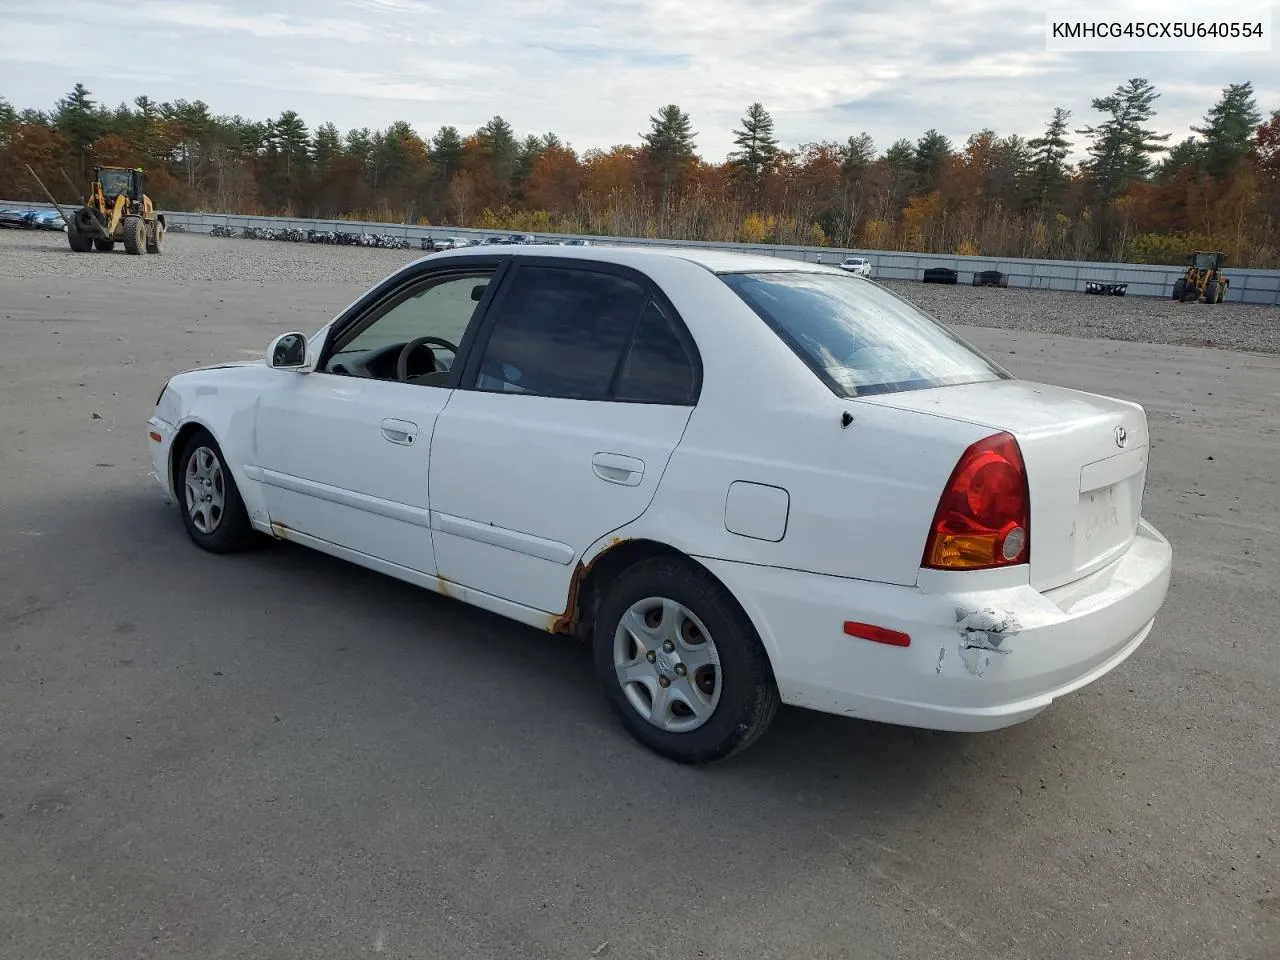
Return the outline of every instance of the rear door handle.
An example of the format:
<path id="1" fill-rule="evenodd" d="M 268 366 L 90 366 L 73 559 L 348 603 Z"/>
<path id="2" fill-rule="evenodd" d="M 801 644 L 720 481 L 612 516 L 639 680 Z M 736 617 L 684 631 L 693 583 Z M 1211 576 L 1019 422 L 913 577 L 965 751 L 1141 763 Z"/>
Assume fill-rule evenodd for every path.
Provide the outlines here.
<path id="1" fill-rule="evenodd" d="M 593 470 L 598 477 L 608 482 L 629 486 L 639 485 L 643 478 L 644 468 L 644 461 L 631 457 L 612 453 L 603 452 L 594 454 L 592 460 Z"/>
<path id="2" fill-rule="evenodd" d="M 416 440 L 418 429 L 416 424 L 406 421 L 389 418 L 381 421 L 381 431 L 384 439 L 396 444 L 408 446 L 413 444 Z"/>

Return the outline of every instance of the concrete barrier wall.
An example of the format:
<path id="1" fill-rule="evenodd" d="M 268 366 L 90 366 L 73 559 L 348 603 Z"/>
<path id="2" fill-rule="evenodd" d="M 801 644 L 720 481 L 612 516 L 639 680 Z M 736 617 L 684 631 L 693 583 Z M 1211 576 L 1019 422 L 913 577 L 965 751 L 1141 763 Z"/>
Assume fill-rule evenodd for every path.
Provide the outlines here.
<path id="1" fill-rule="evenodd" d="M 1177 278 L 1183 274 L 1183 266 L 982 257 L 783 245 L 682 241 L 559 234 L 532 234 L 540 240 L 586 239 L 593 243 L 627 246 L 674 246 L 754 253 L 812 262 L 837 263 L 848 255 L 864 256 L 871 261 L 875 278 L 920 281 L 926 268 L 943 267 L 957 270 L 959 284 L 971 284 L 974 273 L 993 269 L 1009 275 L 1009 286 L 1083 293 L 1087 281 L 1126 283 L 1129 296 L 1168 297 Z M 510 233 L 492 230 L 321 219 L 270 217 L 165 211 L 166 222 L 192 232 L 208 233 L 213 227 L 292 229 L 378 234 L 409 238 L 413 243 L 427 237 L 479 238 Z M 1228 266 L 1228 301 L 1267 305 L 1280 305 L 1280 270 L 1233 269 Z M 48 208 L 50 204 L 0 202 L 0 207 Z"/>

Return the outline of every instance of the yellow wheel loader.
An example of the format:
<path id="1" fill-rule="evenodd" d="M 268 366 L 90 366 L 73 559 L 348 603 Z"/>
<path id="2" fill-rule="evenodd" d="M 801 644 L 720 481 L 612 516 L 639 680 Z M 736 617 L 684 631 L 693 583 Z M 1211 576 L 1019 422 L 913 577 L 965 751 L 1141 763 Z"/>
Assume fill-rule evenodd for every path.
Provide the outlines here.
<path id="1" fill-rule="evenodd" d="M 1175 281 L 1170 299 L 1177 301 L 1218 304 L 1223 302 L 1229 287 L 1229 279 L 1221 274 L 1221 268 L 1226 258 L 1225 253 L 1197 251 L 1190 256 L 1184 275 Z"/>
<path id="2" fill-rule="evenodd" d="M 72 250 L 85 253 L 92 249 L 104 252 L 110 252 L 117 242 L 123 242 L 126 252 L 133 255 L 161 253 L 165 223 L 163 214 L 157 214 L 150 198 L 143 192 L 143 171 L 139 168 L 96 166 L 85 204 L 67 218 L 67 237 Z"/>

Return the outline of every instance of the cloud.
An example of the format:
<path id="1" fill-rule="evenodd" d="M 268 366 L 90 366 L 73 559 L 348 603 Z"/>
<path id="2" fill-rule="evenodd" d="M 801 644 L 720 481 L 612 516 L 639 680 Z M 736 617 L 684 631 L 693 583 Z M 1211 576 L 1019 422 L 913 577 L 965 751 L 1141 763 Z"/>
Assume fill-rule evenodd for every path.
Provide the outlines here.
<path id="1" fill-rule="evenodd" d="M 177 4 L 157 3 L 138 8 L 138 19 L 184 28 L 197 32 L 229 33 L 243 32 L 259 38 L 272 39 L 302 39 L 335 40 L 345 42 L 367 42 L 375 36 L 369 26 L 358 21 L 335 19 L 304 20 L 273 13 L 236 13 L 216 5 L 184 2 Z"/>
<path id="2" fill-rule="evenodd" d="M 718 161 L 731 149 L 732 132 L 748 104 L 759 99 L 772 113 L 784 144 L 844 139 L 865 129 L 882 149 L 900 136 L 914 140 L 933 127 L 960 143 L 982 127 L 1034 137 L 1057 105 L 1072 110 L 1075 127 L 1097 119 L 1089 104 L 1132 76 L 1147 76 L 1162 93 L 1154 124 L 1181 139 L 1228 83 L 1253 79 L 1264 109 L 1280 108 L 1280 80 L 1270 54 L 1070 54 L 1045 51 L 1043 7 L 1004 0 L 941 0 L 909 5 L 866 0 L 381 0 L 136 0 L 64 0 L 57 11 L 2 0 L 6 53 L 0 64 L 0 92 L 16 105 L 47 108 L 79 79 L 109 105 L 145 92 L 156 99 L 202 99 L 216 112 L 263 119 L 296 109 L 313 128 L 329 119 L 341 128 L 382 127 L 402 118 L 427 135 L 445 123 L 468 131 L 500 113 L 522 134 L 554 131 L 579 149 L 635 141 L 661 104 L 676 102 L 690 113 L 702 155 Z M 124 78 L 100 53 L 106 49 L 145 49 Z"/>

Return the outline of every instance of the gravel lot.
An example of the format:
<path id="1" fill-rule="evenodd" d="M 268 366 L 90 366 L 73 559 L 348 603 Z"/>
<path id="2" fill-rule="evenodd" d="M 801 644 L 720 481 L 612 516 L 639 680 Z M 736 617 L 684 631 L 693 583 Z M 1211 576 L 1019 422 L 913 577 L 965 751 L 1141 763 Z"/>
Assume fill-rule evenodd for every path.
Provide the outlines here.
<path id="1" fill-rule="evenodd" d="M 1212 308 L 1141 297 L 1111 298 L 1059 292 L 935 285 L 890 281 L 885 284 L 947 323 L 1060 335 L 1280 353 L 1280 308 L 1225 303 Z M 397 266 L 423 255 L 420 250 L 390 250 L 209 237 L 196 234 L 171 234 L 163 257 L 143 258 L 126 270 L 118 261 L 120 251 L 108 257 L 88 256 L 76 262 L 74 277 L 140 282 L 300 284 L 351 285 L 352 297 Z M 7 274 L 15 279 L 59 281 L 66 278 L 67 258 L 72 256 L 62 235 L 0 230 L 0 252 Z"/>
<path id="2" fill-rule="evenodd" d="M 165 256 L 70 255 L 60 235 L 0 234 L 0 798 L 0 957 L 44 958 L 589 958 L 886 958 L 920 960 L 1280 957 L 1280 658 L 1276 654 L 1280 569 L 1275 478 L 1280 456 L 1280 358 L 1255 353 L 1053 335 L 1068 318 L 1125 313 L 1106 333 L 1128 339 L 1166 333 L 1173 306 L 1150 301 L 911 286 L 906 289 L 1020 376 L 1128 397 L 1146 404 L 1154 442 L 1144 512 L 1176 545 L 1173 589 L 1151 638 L 1124 667 L 1020 727 L 981 736 L 931 734 L 784 709 L 771 733 L 738 759 L 704 771 L 675 767 L 634 746 L 607 712 L 584 649 L 286 543 L 233 559 L 197 552 L 149 476 L 144 424 L 165 376 L 206 361 L 260 355 L 274 334 L 314 328 L 413 253 L 171 235 Z M 1218 324 L 1204 339 L 1276 352 L 1261 332 L 1275 310 L 1181 308 Z"/>
<path id="3" fill-rule="evenodd" d="M 891 281 L 885 284 L 946 323 L 1070 336 L 1177 345 L 1211 347 L 1280 354 L 1280 308 L 1228 303 L 1213 306 L 1186 304 L 1148 297 L 1106 297 L 1046 290 L 982 288 Z"/>

